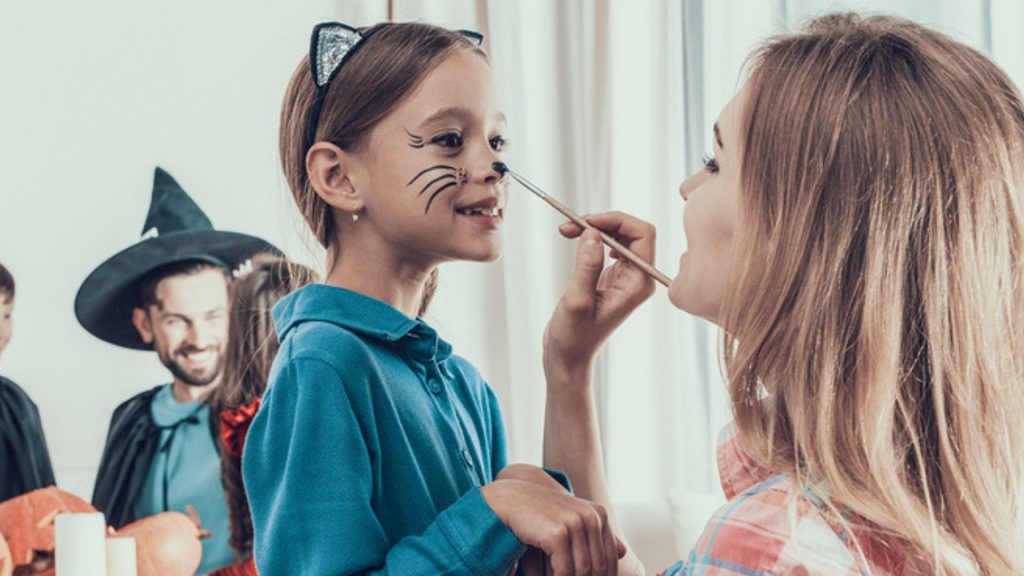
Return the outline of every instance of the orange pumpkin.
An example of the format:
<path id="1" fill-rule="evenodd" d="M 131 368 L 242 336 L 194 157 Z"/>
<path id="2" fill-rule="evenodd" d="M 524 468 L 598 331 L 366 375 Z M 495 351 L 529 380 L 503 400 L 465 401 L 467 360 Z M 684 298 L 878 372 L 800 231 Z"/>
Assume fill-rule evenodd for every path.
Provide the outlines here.
<path id="1" fill-rule="evenodd" d="M 201 532 L 195 521 L 184 514 L 177 512 L 164 512 L 133 522 L 115 532 L 116 536 L 136 538 L 137 576 L 193 576 L 201 563 L 202 547 L 200 542 Z"/>
<path id="2" fill-rule="evenodd" d="M 51 487 L 30 492 L 0 504 L 0 576 L 11 576 L 16 567 L 20 574 L 31 574 L 39 576 L 53 576 L 55 531 L 54 520 L 58 513 L 96 512 L 95 508 L 89 503 L 73 494 Z M 201 562 L 202 550 L 200 539 L 203 535 L 198 520 L 177 512 L 165 512 L 135 521 L 116 532 L 116 536 L 129 536 L 135 538 L 138 576 L 192 576 Z"/>
<path id="3" fill-rule="evenodd" d="M 0 535 L 5 539 L 12 568 L 35 567 L 27 573 L 44 574 L 52 570 L 55 530 L 53 521 L 58 513 L 96 512 L 95 508 L 84 500 L 74 495 L 51 486 L 33 491 L 0 503 Z M 0 568 L 0 576 L 5 575 Z"/>
<path id="4" fill-rule="evenodd" d="M 13 572 L 13 562 L 11 558 L 10 552 L 5 539 L 1 533 L 0 536 L 0 576 L 11 576 Z"/>

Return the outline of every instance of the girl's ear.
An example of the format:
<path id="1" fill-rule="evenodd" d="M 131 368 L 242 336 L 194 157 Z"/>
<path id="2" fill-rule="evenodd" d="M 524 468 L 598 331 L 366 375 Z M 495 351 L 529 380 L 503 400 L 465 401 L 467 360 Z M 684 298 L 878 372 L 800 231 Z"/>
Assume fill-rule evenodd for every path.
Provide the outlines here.
<path id="1" fill-rule="evenodd" d="M 347 213 L 356 214 L 365 206 L 359 190 L 353 183 L 352 171 L 358 161 L 355 157 L 330 142 L 315 142 L 308 152 L 306 158 L 306 168 L 310 184 L 316 193 L 329 205 Z"/>

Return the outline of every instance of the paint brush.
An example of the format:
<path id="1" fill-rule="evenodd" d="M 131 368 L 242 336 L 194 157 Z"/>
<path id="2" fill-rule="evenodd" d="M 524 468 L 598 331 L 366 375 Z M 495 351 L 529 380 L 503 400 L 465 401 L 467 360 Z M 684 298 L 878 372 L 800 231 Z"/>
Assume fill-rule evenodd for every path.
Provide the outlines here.
<path id="1" fill-rule="evenodd" d="M 671 279 L 638 256 L 609 235 L 593 226 L 560 201 L 548 195 L 542 190 L 512 170 L 503 162 L 494 162 L 491 167 L 504 177 L 506 173 L 535 195 L 543 200 L 574 223 L 586 229 L 596 229 L 603 242 L 657 281 L 667 287 L 671 284 Z"/>

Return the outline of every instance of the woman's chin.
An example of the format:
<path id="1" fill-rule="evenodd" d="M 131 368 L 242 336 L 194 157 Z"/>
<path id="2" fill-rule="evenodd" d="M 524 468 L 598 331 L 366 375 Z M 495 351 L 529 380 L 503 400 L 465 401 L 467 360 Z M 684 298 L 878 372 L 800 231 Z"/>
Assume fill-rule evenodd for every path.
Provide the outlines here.
<path id="1" fill-rule="evenodd" d="M 690 315 L 699 317 L 710 320 L 707 307 L 684 286 L 673 281 L 669 288 L 668 293 L 669 300 L 672 305 L 678 309 Z"/>
<path id="2" fill-rule="evenodd" d="M 720 303 L 709 301 L 705 298 L 699 297 L 699 292 L 694 289 L 682 275 L 677 275 L 669 285 L 668 294 L 669 301 L 673 306 L 686 313 L 713 323 L 718 324 L 718 318 L 720 310 Z"/>
<path id="3" fill-rule="evenodd" d="M 677 276 L 671 283 L 667 292 L 670 303 L 675 307 L 686 312 L 685 299 L 681 293 L 681 288 L 677 286 L 679 281 Z"/>
<path id="4" fill-rule="evenodd" d="M 687 253 L 684 252 L 679 259 L 679 265 L 677 273 L 670 283 L 668 290 L 668 297 L 671 304 L 677 308 L 684 311 L 688 311 L 686 304 L 687 299 L 686 280 L 688 276 Z"/>

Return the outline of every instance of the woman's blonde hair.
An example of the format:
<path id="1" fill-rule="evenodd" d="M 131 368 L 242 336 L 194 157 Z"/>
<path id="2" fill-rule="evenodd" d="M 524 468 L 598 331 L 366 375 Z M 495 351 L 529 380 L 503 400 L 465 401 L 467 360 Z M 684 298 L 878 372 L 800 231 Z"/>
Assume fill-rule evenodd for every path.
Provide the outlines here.
<path id="1" fill-rule="evenodd" d="M 321 110 L 314 141 L 328 141 L 349 152 L 358 152 L 364 149 L 374 128 L 435 68 L 456 49 L 470 49 L 486 59 L 486 54 L 461 33 L 422 23 L 387 23 L 360 31 L 374 31 L 344 63 L 329 85 Z M 318 242 L 327 249 L 330 258 L 338 249 L 336 231 L 338 223 L 330 206 L 313 190 L 306 172 L 306 156 L 309 148 L 306 131 L 311 110 L 317 91 L 306 56 L 299 63 L 286 89 L 280 118 L 279 151 L 284 173 L 297 206 Z M 426 313 L 437 284 L 436 268 L 424 288 L 419 315 Z"/>
<path id="2" fill-rule="evenodd" d="M 747 256 L 723 311 L 724 359 L 735 418 L 746 448 L 772 470 L 791 474 L 805 485 L 821 488 L 833 506 L 850 513 L 863 547 L 881 545 L 898 551 L 908 572 L 932 574 L 1010 574 L 1024 571 L 1020 518 L 1024 435 L 1024 238 L 1021 205 L 1024 182 L 1024 111 L 1019 93 L 1007 76 L 984 55 L 942 34 L 902 19 L 838 14 L 816 19 L 803 32 L 773 39 L 753 56 L 741 129 L 743 232 L 736 249 Z"/>

